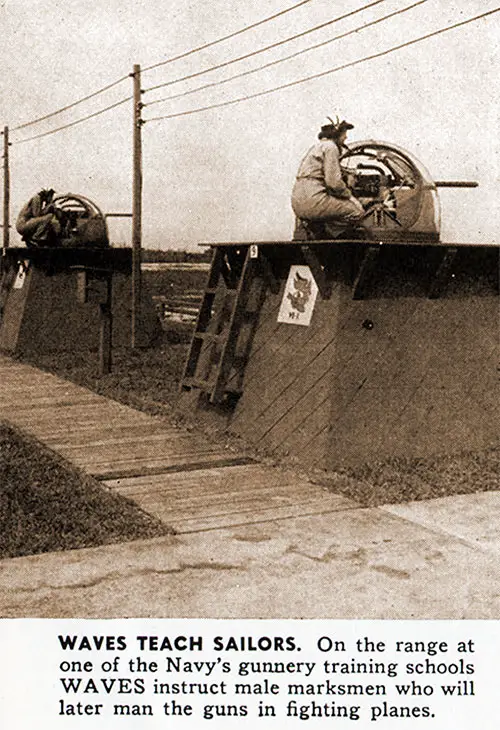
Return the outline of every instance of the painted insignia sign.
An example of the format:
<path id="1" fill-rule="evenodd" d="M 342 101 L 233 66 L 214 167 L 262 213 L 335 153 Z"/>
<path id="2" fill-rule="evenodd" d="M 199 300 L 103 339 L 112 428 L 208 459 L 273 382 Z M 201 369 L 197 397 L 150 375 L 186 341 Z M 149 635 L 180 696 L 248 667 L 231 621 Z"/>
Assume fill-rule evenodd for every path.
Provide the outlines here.
<path id="1" fill-rule="evenodd" d="M 310 323 L 316 300 L 318 288 L 309 267 L 302 265 L 291 265 L 277 320 L 279 322 L 308 326 Z"/>

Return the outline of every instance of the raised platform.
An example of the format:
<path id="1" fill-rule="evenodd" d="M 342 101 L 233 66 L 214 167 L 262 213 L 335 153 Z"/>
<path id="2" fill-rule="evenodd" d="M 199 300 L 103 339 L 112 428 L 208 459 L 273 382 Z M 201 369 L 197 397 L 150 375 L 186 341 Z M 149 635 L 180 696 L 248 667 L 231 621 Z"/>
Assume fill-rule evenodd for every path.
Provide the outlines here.
<path id="1" fill-rule="evenodd" d="M 420 457 L 485 448 L 500 440 L 500 400 L 498 390 L 499 334 L 499 246 L 422 242 L 348 241 L 222 243 L 212 244 L 216 250 L 228 251 L 228 268 L 238 251 L 241 257 L 253 245 L 255 288 L 265 279 L 267 287 L 246 359 L 243 382 L 237 387 L 241 394 L 229 418 L 229 428 L 269 454 L 292 457 L 301 464 L 327 469 L 392 457 L 413 456 Z M 283 309 L 295 295 L 289 273 L 294 265 L 302 278 L 313 280 L 318 290 L 309 324 L 301 320 L 295 311 L 288 312 L 289 319 L 283 318 Z M 220 281 L 215 302 L 222 301 L 227 284 Z M 236 347 L 235 363 L 243 348 Z"/>
<path id="2" fill-rule="evenodd" d="M 132 250 L 124 248 L 85 248 L 7 248 L 2 263 L 2 274 L 0 288 L 0 350 L 10 353 L 28 354 L 69 351 L 86 351 L 98 348 L 100 333 L 100 306 L 110 306 L 113 328 L 113 342 L 115 346 L 128 346 L 130 342 Z M 142 291 L 139 345 L 148 345 L 157 332 L 159 325 L 150 297 Z"/>

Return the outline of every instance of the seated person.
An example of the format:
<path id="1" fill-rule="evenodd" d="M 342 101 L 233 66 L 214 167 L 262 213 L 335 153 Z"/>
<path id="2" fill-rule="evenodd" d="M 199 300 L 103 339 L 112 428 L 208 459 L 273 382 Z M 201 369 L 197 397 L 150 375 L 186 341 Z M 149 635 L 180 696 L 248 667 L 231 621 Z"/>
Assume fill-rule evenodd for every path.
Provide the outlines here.
<path id="1" fill-rule="evenodd" d="M 299 240 L 306 240 L 312 238 L 336 238 L 344 231 L 359 227 L 365 212 L 361 204 L 352 194 L 342 177 L 340 158 L 348 132 L 354 126 L 345 121 L 334 123 L 331 119 L 329 124 L 321 127 L 317 142 L 309 149 L 300 164 L 292 194 L 292 208 L 298 219 L 294 237 Z"/>
<path id="2" fill-rule="evenodd" d="M 43 189 L 35 195 L 24 205 L 19 214 L 16 223 L 16 230 L 22 235 L 22 240 L 26 242 L 27 246 L 32 247 L 56 245 L 61 232 L 61 225 L 56 211 L 52 203 L 54 195 L 54 190 L 50 189 Z"/>

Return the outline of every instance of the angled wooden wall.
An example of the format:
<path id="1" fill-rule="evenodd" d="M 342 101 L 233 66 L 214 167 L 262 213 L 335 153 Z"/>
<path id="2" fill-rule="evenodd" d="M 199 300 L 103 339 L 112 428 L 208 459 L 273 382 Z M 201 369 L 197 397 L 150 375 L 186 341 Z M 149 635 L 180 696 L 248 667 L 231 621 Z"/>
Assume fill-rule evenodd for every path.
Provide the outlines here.
<path id="1" fill-rule="evenodd" d="M 0 351 L 25 355 L 69 351 L 86 351 L 98 348 L 100 323 L 99 314 L 99 302 L 106 301 L 106 281 L 94 278 L 89 280 L 87 302 L 80 301 L 78 295 L 79 288 L 78 267 L 85 266 L 97 268 L 113 269 L 112 307 L 113 321 L 113 346 L 126 346 L 130 345 L 131 291 L 130 251 L 119 249 L 96 250 L 94 257 L 91 250 L 83 252 L 73 249 L 27 251 L 23 249 L 8 249 L 8 267 L 2 278 L 2 310 L 0 318 Z M 140 344 L 146 347 L 151 341 L 159 324 L 150 296 L 143 290 L 141 319 L 139 330 L 141 339 Z M 29 266 L 22 286 L 16 289 L 13 285 L 18 267 L 18 259 L 29 261 Z"/>
<path id="2" fill-rule="evenodd" d="M 327 469 L 400 455 L 423 456 L 480 448 L 497 443 L 500 436 L 500 401 L 498 395 L 499 302 L 498 291 L 498 249 L 460 252 L 448 281 L 437 298 L 428 298 L 442 252 L 415 247 L 415 252 L 387 251 L 375 272 L 362 299 L 353 299 L 351 292 L 358 260 L 333 262 L 333 287 L 330 299 L 318 298 L 310 327 L 276 323 L 289 263 L 303 263 L 298 250 L 275 259 L 282 283 L 280 294 L 267 293 L 245 375 L 243 394 L 237 406 L 230 425 L 232 430 L 269 454 L 288 455 L 305 464 Z"/>

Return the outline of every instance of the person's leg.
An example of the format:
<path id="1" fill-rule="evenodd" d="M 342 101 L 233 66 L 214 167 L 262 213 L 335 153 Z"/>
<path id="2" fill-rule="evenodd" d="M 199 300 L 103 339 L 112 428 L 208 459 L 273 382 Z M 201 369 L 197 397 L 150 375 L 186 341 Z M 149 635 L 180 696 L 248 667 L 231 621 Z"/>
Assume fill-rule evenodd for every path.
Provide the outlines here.
<path id="1" fill-rule="evenodd" d="M 32 220 L 38 221 L 38 224 L 35 228 L 30 239 L 36 243 L 47 244 L 55 242 L 61 231 L 61 227 L 57 218 L 54 214 L 50 213 Z"/>

